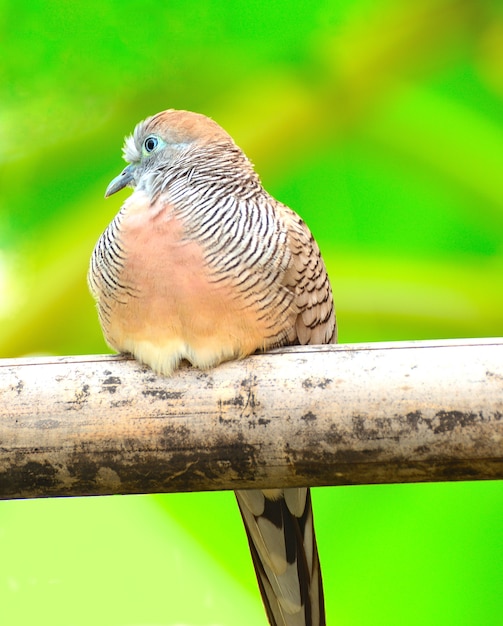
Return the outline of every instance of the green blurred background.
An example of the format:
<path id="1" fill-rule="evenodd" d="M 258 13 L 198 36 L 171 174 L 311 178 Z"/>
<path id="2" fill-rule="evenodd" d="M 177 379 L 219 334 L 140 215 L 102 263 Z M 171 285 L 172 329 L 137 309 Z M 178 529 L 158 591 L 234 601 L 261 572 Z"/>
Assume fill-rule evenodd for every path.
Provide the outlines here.
<path id="1" fill-rule="evenodd" d="M 127 195 L 103 200 L 105 185 L 122 169 L 121 142 L 139 120 L 164 108 L 183 108 L 205 113 L 223 125 L 255 163 L 267 190 L 304 216 L 321 245 L 333 284 L 342 342 L 503 335 L 503 5 L 500 0 L 388 1 L 353 0 L 193 2 L 0 0 L 0 357 L 106 352 L 84 277 L 95 240 Z M 266 623 L 233 493 L 216 493 L 0 502 L 0 625 L 79 626 L 253 625 Z M 330 626 L 490 626 L 503 624 L 503 482 L 323 488 L 313 494 Z"/>

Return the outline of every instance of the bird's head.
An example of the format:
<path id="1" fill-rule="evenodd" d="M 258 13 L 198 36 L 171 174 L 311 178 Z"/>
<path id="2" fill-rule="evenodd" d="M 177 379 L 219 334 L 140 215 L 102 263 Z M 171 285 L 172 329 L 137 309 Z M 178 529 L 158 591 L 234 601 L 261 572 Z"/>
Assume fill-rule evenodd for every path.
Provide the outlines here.
<path id="1" fill-rule="evenodd" d="M 145 174 L 162 170 L 175 164 L 180 157 L 187 154 L 192 148 L 201 148 L 212 145 L 228 145 L 236 148 L 232 138 L 215 122 L 206 116 L 192 112 L 171 109 L 159 113 L 139 123 L 136 127 L 132 135 L 126 138 L 123 150 L 124 159 L 129 163 L 120 174 L 111 181 L 105 193 L 106 198 L 127 186 L 135 188 Z"/>

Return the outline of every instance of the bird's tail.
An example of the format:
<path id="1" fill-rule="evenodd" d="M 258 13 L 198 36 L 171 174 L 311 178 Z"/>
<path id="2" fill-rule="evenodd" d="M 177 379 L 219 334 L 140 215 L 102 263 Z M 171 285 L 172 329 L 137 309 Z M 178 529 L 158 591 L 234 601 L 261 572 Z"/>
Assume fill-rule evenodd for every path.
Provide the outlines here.
<path id="1" fill-rule="evenodd" d="M 325 619 L 322 580 L 314 530 L 310 491 L 307 487 L 269 490 L 243 490 L 235 492 L 246 530 L 259 587 L 271 626 L 325 626 Z"/>

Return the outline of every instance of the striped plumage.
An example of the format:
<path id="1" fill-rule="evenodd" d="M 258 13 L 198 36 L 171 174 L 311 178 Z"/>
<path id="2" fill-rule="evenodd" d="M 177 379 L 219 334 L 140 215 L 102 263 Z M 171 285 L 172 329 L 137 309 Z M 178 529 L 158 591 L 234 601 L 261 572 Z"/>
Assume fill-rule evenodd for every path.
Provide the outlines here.
<path id="1" fill-rule="evenodd" d="M 106 340 L 117 352 L 130 353 L 159 373 L 170 375 L 183 358 L 200 368 L 210 368 L 225 360 L 241 358 L 254 352 L 288 344 L 315 344 L 336 342 L 336 328 L 331 288 L 318 246 L 304 222 L 294 212 L 271 197 L 262 186 L 250 162 L 225 131 L 209 118 L 191 112 L 167 110 L 140 123 L 125 144 L 124 155 L 129 164 L 107 189 L 107 196 L 129 185 L 135 190 L 100 238 L 92 255 L 88 283 L 98 306 L 100 320 Z M 270 623 L 279 626 L 317 626 L 325 623 L 320 569 L 313 527 L 309 489 L 236 491 L 261 591 Z"/>

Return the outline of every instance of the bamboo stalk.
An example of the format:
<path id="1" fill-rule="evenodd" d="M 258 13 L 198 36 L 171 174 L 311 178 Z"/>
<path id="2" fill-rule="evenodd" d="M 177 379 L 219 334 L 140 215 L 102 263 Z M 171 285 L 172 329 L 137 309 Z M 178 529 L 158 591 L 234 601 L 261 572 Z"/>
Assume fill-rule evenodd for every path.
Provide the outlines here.
<path id="1" fill-rule="evenodd" d="M 228 363 L 207 372 L 184 367 L 167 379 L 125 357 L 97 356 L 0 360 L 0 499 L 69 496 L 353 484 L 494 479 L 503 479 L 503 338 L 426 342 L 292 347 Z"/>

